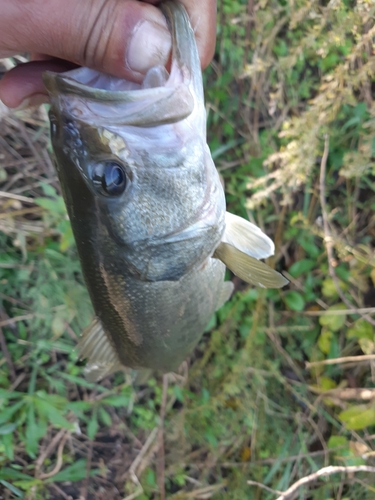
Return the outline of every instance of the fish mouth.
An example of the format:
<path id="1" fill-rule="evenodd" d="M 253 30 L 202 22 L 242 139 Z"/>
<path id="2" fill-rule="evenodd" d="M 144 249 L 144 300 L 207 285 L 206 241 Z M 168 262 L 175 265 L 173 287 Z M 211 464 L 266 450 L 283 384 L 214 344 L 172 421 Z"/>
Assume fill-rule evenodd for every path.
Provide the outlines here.
<path id="1" fill-rule="evenodd" d="M 86 120 L 102 118 L 110 125 L 152 126 L 181 121 L 192 113 L 197 104 L 204 107 L 200 62 L 193 32 L 185 10 L 178 2 L 168 1 L 161 4 L 161 9 L 166 17 L 172 39 L 172 61 L 170 74 L 161 66 L 152 67 L 146 74 L 141 85 L 87 68 L 79 68 L 63 73 L 47 72 L 43 73 L 43 80 L 51 99 L 52 104 L 57 99 L 64 99 L 64 106 L 73 118 Z"/>

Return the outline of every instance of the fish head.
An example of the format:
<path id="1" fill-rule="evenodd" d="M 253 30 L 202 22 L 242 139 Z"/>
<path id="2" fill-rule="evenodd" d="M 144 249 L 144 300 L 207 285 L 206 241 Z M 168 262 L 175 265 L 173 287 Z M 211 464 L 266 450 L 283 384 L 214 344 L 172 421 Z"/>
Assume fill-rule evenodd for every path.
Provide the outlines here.
<path id="1" fill-rule="evenodd" d="M 146 281 L 177 280 L 191 269 L 204 263 L 219 244 L 225 225 L 225 201 L 223 189 L 206 142 L 205 115 L 200 64 L 194 36 L 184 10 L 178 3 L 168 2 L 162 6 L 170 27 L 172 38 L 172 63 L 170 75 L 161 67 L 151 68 L 140 85 L 83 68 L 60 74 L 48 73 L 43 77 L 51 99 L 50 117 L 52 142 L 57 160 L 57 167 L 69 213 L 72 218 L 85 220 L 87 210 L 94 212 L 88 220 L 95 224 L 102 237 L 98 244 L 107 245 L 113 255 L 122 255 L 124 262 L 133 274 Z"/>

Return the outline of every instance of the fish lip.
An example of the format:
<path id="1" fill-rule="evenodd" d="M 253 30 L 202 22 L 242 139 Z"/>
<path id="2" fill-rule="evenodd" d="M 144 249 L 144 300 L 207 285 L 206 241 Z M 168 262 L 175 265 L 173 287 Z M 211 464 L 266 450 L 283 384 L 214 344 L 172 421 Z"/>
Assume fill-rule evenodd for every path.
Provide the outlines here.
<path id="1" fill-rule="evenodd" d="M 141 126 L 150 127 L 165 124 L 172 124 L 183 120 L 193 113 L 195 106 L 194 98 L 190 91 L 189 86 L 185 83 L 173 86 L 165 86 L 148 89 L 143 89 L 124 91 L 109 91 L 90 87 L 80 83 L 66 75 L 49 72 L 44 72 L 43 79 L 50 95 L 52 104 L 56 99 L 65 101 L 64 105 L 73 119 L 83 120 L 94 123 L 104 118 L 108 126 Z M 109 114 L 106 109 L 100 109 L 99 105 L 109 105 L 113 106 Z"/>
<path id="2" fill-rule="evenodd" d="M 97 102 L 106 103 L 110 102 L 119 103 L 129 102 L 130 103 L 144 100 L 151 97 L 155 94 L 155 90 L 158 89 L 160 93 L 169 94 L 174 93 L 175 87 L 166 87 L 166 85 L 158 87 L 146 89 L 118 90 L 108 90 L 85 84 L 74 78 L 74 74 L 78 74 L 87 68 L 81 67 L 67 72 L 57 73 L 50 71 L 45 71 L 42 76 L 45 85 L 50 95 L 69 95 L 74 94 L 75 97 L 79 97 Z"/>
<path id="3" fill-rule="evenodd" d="M 172 68 L 169 76 L 164 85 L 147 89 L 119 90 L 107 90 L 82 83 L 82 79 L 87 81 L 87 77 L 83 76 L 87 68 L 80 68 L 63 73 L 47 72 L 43 73 L 43 80 L 52 102 L 65 99 L 65 105 L 74 118 L 90 115 L 97 118 L 105 118 L 108 124 L 119 125 L 150 126 L 181 121 L 189 116 L 199 107 L 204 107 L 203 86 L 196 73 L 201 75 L 200 62 L 194 36 L 185 9 L 176 2 L 167 1 L 162 3 L 161 8 L 166 18 L 172 37 Z M 120 108 L 118 115 L 114 112 L 109 116 L 96 105 L 109 103 L 116 105 Z M 82 73 L 81 82 L 77 77 Z"/>

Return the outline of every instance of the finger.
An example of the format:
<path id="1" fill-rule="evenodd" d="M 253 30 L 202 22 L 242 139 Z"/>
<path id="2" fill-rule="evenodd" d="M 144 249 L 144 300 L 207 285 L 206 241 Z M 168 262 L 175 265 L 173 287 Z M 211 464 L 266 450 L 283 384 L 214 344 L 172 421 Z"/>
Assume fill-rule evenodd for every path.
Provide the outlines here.
<path id="1" fill-rule="evenodd" d="M 159 9 L 152 5 L 133 0 L 63 0 L 50 0 L 46 2 L 42 0 L 28 0 L 28 2 L 14 1 L 5 2 L 5 7 L 0 18 L 0 40 L 6 40 L 8 45 L 2 47 L 7 53 L 34 52 L 48 55 L 135 81 L 141 81 L 144 74 L 151 66 L 167 63 L 171 45 L 171 39 L 164 16 Z"/>
<path id="2" fill-rule="evenodd" d="M 58 72 L 66 71 L 76 66 L 66 61 L 54 60 L 45 60 L 41 60 L 19 65 L 7 72 L 0 81 L 0 100 L 7 106 L 11 108 L 25 108 L 31 106 L 38 105 L 44 102 L 48 102 L 48 96 L 42 80 L 42 73 L 47 70 Z"/>
<path id="3" fill-rule="evenodd" d="M 19 35 L 10 50 L 20 52 L 32 49 L 32 60 L 51 60 L 51 55 L 135 81 L 141 81 L 144 73 L 152 66 L 166 63 L 170 50 L 170 37 L 163 14 L 153 4 L 158 0 L 148 0 L 148 5 L 132 0 L 92 0 L 88 9 L 88 0 L 82 0 L 78 4 L 73 0 L 65 0 L 63 6 L 64 12 L 61 12 L 62 1 L 58 0 L 49 0 L 48 19 L 42 26 L 41 31 L 25 29 L 17 24 Z M 23 105 L 44 102 L 43 96 L 46 92 L 42 82 L 42 72 L 48 69 L 54 71 L 64 71 L 70 68 L 61 61 L 48 64 L 28 64 L 16 68 L 6 75 L 0 83 L 0 99 L 10 107 L 18 107 Z M 215 45 L 216 15 L 216 0 L 182 0 L 191 17 L 203 67 L 208 65 L 212 57 Z M 99 3 L 101 6 L 100 15 L 91 20 L 86 17 L 82 24 L 83 11 L 88 12 L 91 18 Z M 33 13 L 29 19 L 31 26 L 37 23 Z M 0 39 L 4 38 L 13 39 L 2 32 Z M 30 3 L 39 4 L 39 0 L 30 0 Z M 85 45 L 84 50 L 76 49 Z M 0 18 L 0 34 L 2 26 Z M 61 11 L 56 14 L 56 8 Z M 69 27 L 68 31 L 64 23 Z M 91 23 L 91 29 L 87 31 Z"/>
<path id="4" fill-rule="evenodd" d="M 32 52 L 30 55 L 30 61 L 41 61 L 50 60 L 54 58 L 46 54 L 36 53 L 38 52 Z"/>

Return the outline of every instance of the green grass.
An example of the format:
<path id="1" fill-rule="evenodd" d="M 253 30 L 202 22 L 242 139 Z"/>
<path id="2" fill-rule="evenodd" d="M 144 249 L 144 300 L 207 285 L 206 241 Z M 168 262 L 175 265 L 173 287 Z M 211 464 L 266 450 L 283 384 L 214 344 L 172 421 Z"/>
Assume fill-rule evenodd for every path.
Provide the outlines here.
<path id="1" fill-rule="evenodd" d="M 375 402 L 357 389 L 375 390 L 374 362 L 305 365 L 330 359 L 375 353 L 374 325 L 362 315 L 348 311 L 348 302 L 353 308 L 374 307 L 374 208 L 375 108 L 373 102 L 375 59 L 372 43 L 375 11 L 371 1 L 318 2 L 309 0 L 285 1 L 267 0 L 255 4 L 251 13 L 247 2 L 223 0 L 218 4 L 218 42 L 214 62 L 205 74 L 209 143 L 218 168 L 225 181 L 228 209 L 259 224 L 275 241 L 278 253 L 268 263 L 287 273 L 292 284 L 282 290 L 253 289 L 235 279 L 236 294 L 214 317 L 202 340 L 178 376 L 170 376 L 164 430 L 166 496 L 172 499 L 196 498 L 272 500 L 278 495 L 246 482 L 252 480 L 279 492 L 326 465 L 375 465 Z M 119 373 L 96 384 L 87 383 L 75 350 L 76 340 L 92 316 L 60 190 L 46 153 L 49 147 L 47 125 L 42 112 L 20 113 L 0 121 L 0 189 L 35 198 L 35 203 L 0 198 L 0 324 L 9 355 L 3 350 L 0 360 L 0 493 L 4 498 L 55 499 L 84 496 L 91 499 L 121 499 L 135 492 L 140 500 L 159 498 L 160 441 L 157 433 L 162 403 L 162 383 L 160 377 L 139 388 L 133 386 L 131 375 Z M 351 477 L 336 473 L 301 489 L 296 499 L 374 499 L 374 474 L 359 473 Z M 329 234 L 324 230 L 320 178 L 325 143 L 328 147 L 324 185 Z M 327 264 L 327 236 L 333 247 L 332 268 Z"/>

